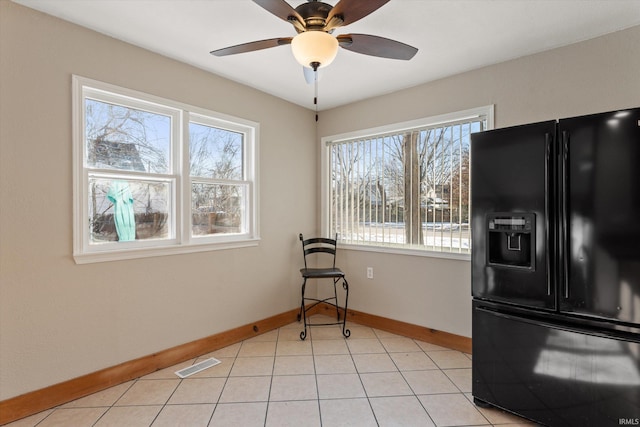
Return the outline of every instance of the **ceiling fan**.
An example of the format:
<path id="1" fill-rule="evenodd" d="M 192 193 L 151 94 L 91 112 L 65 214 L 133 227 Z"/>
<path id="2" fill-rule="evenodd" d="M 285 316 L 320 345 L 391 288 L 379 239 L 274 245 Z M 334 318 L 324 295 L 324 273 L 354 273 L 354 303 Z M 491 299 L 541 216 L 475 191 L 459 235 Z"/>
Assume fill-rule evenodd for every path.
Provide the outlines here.
<path id="1" fill-rule="evenodd" d="M 417 53 L 418 49 L 403 43 L 382 37 L 364 34 L 343 34 L 336 36 L 331 35 L 335 29 L 355 22 L 377 10 L 390 0 L 340 0 L 335 6 L 316 0 L 310 0 L 294 8 L 284 0 L 252 0 L 257 4 L 274 15 L 292 24 L 298 34 L 294 37 L 273 38 L 236 45 L 211 51 L 214 56 L 224 56 L 255 51 L 290 44 L 297 61 L 304 67 L 317 72 L 318 68 L 326 66 L 333 61 L 339 47 L 358 53 L 390 59 L 409 60 Z"/>

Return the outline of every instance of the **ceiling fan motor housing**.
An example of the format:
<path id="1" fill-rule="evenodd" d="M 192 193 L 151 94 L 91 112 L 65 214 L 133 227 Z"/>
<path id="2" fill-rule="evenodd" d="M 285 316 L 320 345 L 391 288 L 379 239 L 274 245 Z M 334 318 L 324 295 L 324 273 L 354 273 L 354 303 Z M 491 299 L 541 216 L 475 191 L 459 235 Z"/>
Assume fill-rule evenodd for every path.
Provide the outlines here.
<path id="1" fill-rule="evenodd" d="M 309 1 L 311 2 L 304 3 L 295 8 L 295 10 L 304 20 L 304 30 L 296 26 L 296 31 L 300 32 L 307 31 L 322 31 L 332 32 L 334 28 L 342 23 L 342 17 L 338 15 L 334 15 L 331 20 L 331 25 L 328 25 L 327 19 L 333 7 L 332 5 L 318 1 Z M 289 16 L 290 21 L 296 20 L 295 16 Z M 328 31 L 324 28 L 329 28 Z"/>

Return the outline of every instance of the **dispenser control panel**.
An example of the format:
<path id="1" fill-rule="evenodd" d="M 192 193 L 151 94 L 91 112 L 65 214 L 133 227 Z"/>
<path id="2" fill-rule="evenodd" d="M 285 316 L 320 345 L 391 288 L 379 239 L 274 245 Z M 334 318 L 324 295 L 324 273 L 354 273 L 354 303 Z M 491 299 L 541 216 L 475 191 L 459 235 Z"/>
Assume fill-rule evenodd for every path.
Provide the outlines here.
<path id="1" fill-rule="evenodd" d="M 489 265 L 508 268 L 517 268 L 531 270 L 535 270 L 535 213 L 517 213 L 492 213 L 487 215 L 487 261 Z"/>
<path id="2" fill-rule="evenodd" d="M 509 217 L 490 217 L 488 227 L 489 225 L 489 230 L 504 231 L 532 231 L 532 219 L 528 216 L 523 216 L 517 217 L 511 216 Z"/>

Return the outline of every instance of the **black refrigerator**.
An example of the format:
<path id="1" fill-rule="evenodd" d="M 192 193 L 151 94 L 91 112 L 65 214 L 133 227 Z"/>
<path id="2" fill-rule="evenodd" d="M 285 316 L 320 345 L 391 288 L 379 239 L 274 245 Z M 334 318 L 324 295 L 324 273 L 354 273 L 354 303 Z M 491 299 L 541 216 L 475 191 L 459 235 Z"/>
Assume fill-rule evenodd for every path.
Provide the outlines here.
<path id="1" fill-rule="evenodd" d="M 477 405 L 496 406 L 547 426 L 605 426 L 640 425 L 640 108 L 623 110 L 499 129 L 473 134 L 471 139 L 472 245 L 472 286 L 473 398 Z"/>

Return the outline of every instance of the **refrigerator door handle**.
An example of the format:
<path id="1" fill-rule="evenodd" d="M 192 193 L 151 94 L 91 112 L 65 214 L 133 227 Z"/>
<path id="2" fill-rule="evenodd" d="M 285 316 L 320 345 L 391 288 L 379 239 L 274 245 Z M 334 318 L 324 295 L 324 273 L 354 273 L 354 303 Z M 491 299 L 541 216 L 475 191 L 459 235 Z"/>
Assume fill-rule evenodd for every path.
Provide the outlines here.
<path id="1" fill-rule="evenodd" d="M 522 313 L 481 305 L 474 308 L 477 312 L 515 321 L 531 324 L 548 328 L 583 334 L 593 336 L 634 342 L 638 342 L 637 328 L 634 327 L 629 330 L 610 329 L 601 327 L 597 328 L 591 327 L 587 324 L 576 322 L 571 322 L 566 319 L 557 319 L 546 317 L 544 318 L 534 313 Z"/>
<path id="2" fill-rule="evenodd" d="M 564 299 L 569 299 L 569 285 L 568 244 L 568 221 L 567 217 L 568 211 L 568 174 L 569 152 L 569 131 L 563 131 L 562 134 L 562 231 L 563 259 L 562 263 L 563 291 Z"/>
<path id="3" fill-rule="evenodd" d="M 550 213 L 549 198 L 549 191 L 551 190 L 549 186 L 550 170 L 551 149 L 553 140 L 553 136 L 548 131 L 545 135 L 546 154 L 545 155 L 545 201 L 544 199 L 545 207 L 545 240 L 546 250 L 545 249 L 546 264 L 547 295 L 552 295 L 551 282 L 552 282 L 551 277 L 550 243 L 550 227 L 551 225 L 549 217 Z"/>

